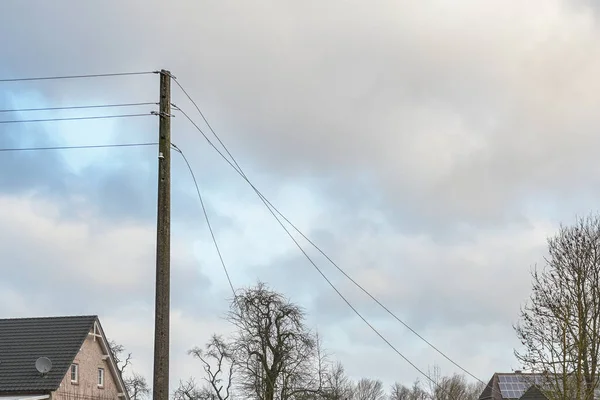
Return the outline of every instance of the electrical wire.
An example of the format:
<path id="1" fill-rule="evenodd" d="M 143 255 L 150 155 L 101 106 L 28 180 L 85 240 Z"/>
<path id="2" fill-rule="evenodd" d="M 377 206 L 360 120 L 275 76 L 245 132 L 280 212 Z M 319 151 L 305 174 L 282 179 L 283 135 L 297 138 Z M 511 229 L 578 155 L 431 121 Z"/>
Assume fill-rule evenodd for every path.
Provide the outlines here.
<path id="1" fill-rule="evenodd" d="M 211 141 L 197 124 L 178 107 L 175 108 L 183 113 L 204 137 L 209 143 L 221 156 L 252 188 L 267 207 L 272 207 L 275 212 L 280 216 L 297 232 L 322 255 L 341 273 L 392 317 L 435 351 L 462 371 L 477 381 L 488 387 L 488 384 L 463 367 L 432 343 L 420 334 L 407 323 L 400 318 L 347 273 L 313 241 L 309 238 L 301 231 L 264 196 L 249 180 L 236 160 L 207 120 L 197 104 L 176 78 L 173 78 L 176 84 L 194 106 L 210 130 L 234 163 L 233 164 L 224 155 Z M 498 389 L 491 387 L 493 391 Z"/>
<path id="2" fill-rule="evenodd" d="M 190 121 L 209 143 L 229 164 L 233 168 L 250 184 L 253 189 L 260 197 L 264 201 L 296 231 L 306 240 L 347 278 L 356 286 L 367 295 L 395 319 L 442 356 L 476 380 L 485 384 L 485 383 L 452 360 L 452 359 L 417 332 L 404 321 L 397 316 L 395 314 L 348 274 L 336 263 L 317 245 L 301 231 L 265 197 L 262 194 L 248 179 L 240 166 L 215 131 L 214 131 L 197 104 L 193 99 L 178 81 L 174 79 L 175 83 L 180 87 L 182 91 L 198 111 L 213 134 L 230 157 L 235 165 L 233 165 L 215 145 L 210 140 L 200 128 L 185 112 L 175 105 L 175 108 L 179 111 Z"/>
<path id="3" fill-rule="evenodd" d="M 387 307 L 348 274 L 336 263 L 319 247 L 301 231 L 276 207 L 253 185 L 241 169 L 238 163 L 232 158 L 233 162 L 228 159 L 185 112 L 178 107 L 175 108 L 184 115 L 196 128 L 202 135 L 209 144 L 249 185 L 255 192 L 267 207 L 271 213 L 275 212 L 306 240 L 335 267 L 356 286 L 365 293 L 379 305 L 389 314 L 407 328 L 414 334 L 450 362 L 471 377 L 486 387 L 490 387 L 492 391 L 500 393 L 497 389 L 482 380 L 457 363 L 417 332 L 405 322 L 398 317 Z M 274 215 L 281 226 L 292 239 L 297 246 L 301 248 L 302 253 L 307 256 L 305 252 L 281 222 L 278 217 Z M 439 386 L 432 378 L 424 374 L 419 368 L 414 368 L 435 384 Z M 312 261 L 311 262 L 319 272 L 323 277 L 323 274 Z M 341 296 L 337 288 L 332 286 L 337 293 Z M 413 365 L 410 361 L 406 360 L 409 364 Z M 373 327 L 367 322 L 370 328 Z M 226 150 L 228 154 L 232 153 Z"/>
<path id="4" fill-rule="evenodd" d="M 73 79 L 90 78 L 109 77 L 141 75 L 154 74 L 158 73 L 158 71 L 143 71 L 141 72 L 128 72 L 114 73 L 92 74 L 72 75 L 56 76 L 34 77 L 8 78 L 0 79 L 0 83 L 9 82 L 38 81 L 47 80 L 56 80 Z"/>
<path id="5" fill-rule="evenodd" d="M 12 148 L 0 148 L 0 152 L 8 152 L 31 151 L 58 150 L 77 149 L 91 149 L 104 148 L 127 147 L 137 147 L 157 145 L 157 142 L 149 142 L 147 143 L 134 143 L 112 144 L 88 145 L 62 146 L 38 147 Z"/>
<path id="6" fill-rule="evenodd" d="M 90 105 L 72 106 L 51 107 L 35 108 L 8 109 L 0 109 L 0 113 L 26 112 L 41 111 L 49 111 L 66 110 L 83 109 L 106 108 L 126 107 L 141 106 L 157 105 L 159 103 L 153 102 L 142 102 L 140 103 L 131 103 L 109 104 Z"/>
<path id="7" fill-rule="evenodd" d="M 150 113 L 142 113 L 138 114 L 131 114 L 113 115 L 95 116 L 73 117 L 56 118 L 40 119 L 14 120 L 4 120 L 0 121 L 0 124 L 26 123 L 48 122 L 63 121 L 86 120 L 103 119 L 126 118 L 149 116 L 153 115 Z"/>
<path id="8" fill-rule="evenodd" d="M 328 284 L 359 318 L 398 355 L 406 362 L 417 371 L 436 386 L 442 390 L 447 391 L 443 387 L 430 376 L 422 370 L 411 361 L 401 352 L 372 325 L 350 302 L 339 290 L 307 253 L 279 218 L 273 209 L 269 205 L 270 203 L 254 185 L 249 181 L 247 177 L 232 164 L 197 125 L 180 107 L 175 106 L 177 110 L 183 114 L 199 131 L 209 143 L 229 164 L 233 168 L 240 174 L 259 196 L 267 208 L 282 228 L 310 263 Z"/>
<path id="9" fill-rule="evenodd" d="M 350 302 L 337 288 L 333 283 L 317 265 L 302 247 L 294 237 L 277 216 L 271 208 L 267 206 L 267 207 L 273 216 L 302 253 L 305 257 L 313 266 L 328 284 L 348 306 L 357 316 L 399 356 L 412 367 L 427 379 L 442 390 L 446 391 L 446 389 L 439 385 L 433 378 L 423 371 L 411 361 L 402 353 L 371 324 Z M 452 398 L 449 392 L 448 395 Z"/>
<path id="10" fill-rule="evenodd" d="M 227 268 L 215 235 L 207 211 L 198 183 L 192 168 L 187 158 L 181 149 L 175 145 L 176 144 L 171 143 L 171 147 L 180 154 L 185 162 L 192 177 L 198 196 L 202 209 L 210 234 L 221 264 L 234 297 L 234 300 L 236 297 L 236 292 L 233 285 Z"/>
<path id="11" fill-rule="evenodd" d="M 217 134 L 214 130 L 202 111 L 198 105 L 185 89 L 178 81 L 177 79 L 173 77 L 173 80 L 196 109 L 209 129 L 235 164 L 241 174 L 245 177 L 245 175 L 243 171 L 233 156 Z"/>

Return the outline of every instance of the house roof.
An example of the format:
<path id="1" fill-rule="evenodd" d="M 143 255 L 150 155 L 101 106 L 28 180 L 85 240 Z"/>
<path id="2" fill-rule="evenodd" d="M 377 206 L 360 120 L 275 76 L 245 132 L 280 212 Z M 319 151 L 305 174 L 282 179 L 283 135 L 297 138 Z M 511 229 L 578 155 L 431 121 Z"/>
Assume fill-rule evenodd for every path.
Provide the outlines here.
<path id="1" fill-rule="evenodd" d="M 499 395 L 499 389 L 497 380 L 497 374 L 494 374 L 480 396 L 479 395 L 479 400 L 494 400 L 499 399 L 496 394 L 497 392 Z"/>
<path id="2" fill-rule="evenodd" d="M 521 400 L 548 400 L 548 399 L 541 391 L 536 385 L 530 387 L 520 399 Z"/>
<path id="3" fill-rule="evenodd" d="M 98 320 L 97 316 L 72 316 L 70 317 L 54 317 L 11 319 L 0 319 L 0 393 L 42 393 L 56 390 L 60 384 L 94 324 Z M 48 357 L 52 362 L 52 370 L 43 377 L 36 369 L 35 362 L 39 357 Z"/>
<path id="4" fill-rule="evenodd" d="M 528 373 L 515 372 L 511 373 L 495 373 L 486 387 L 480 396 L 478 400 L 495 400 L 520 399 L 526 392 L 529 388 L 535 384 L 540 384 L 542 381 L 542 374 Z"/>

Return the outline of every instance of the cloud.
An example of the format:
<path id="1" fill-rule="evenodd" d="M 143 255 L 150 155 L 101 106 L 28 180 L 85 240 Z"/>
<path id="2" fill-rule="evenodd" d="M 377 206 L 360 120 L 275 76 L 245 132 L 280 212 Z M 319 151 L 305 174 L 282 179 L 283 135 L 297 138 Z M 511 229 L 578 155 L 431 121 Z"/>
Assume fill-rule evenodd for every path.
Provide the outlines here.
<path id="1" fill-rule="evenodd" d="M 55 4 L 10 1 L 0 19 L 0 40 L 3 50 L 2 76 L 13 77 L 169 69 L 194 97 L 257 186 L 347 271 L 400 315 L 481 377 L 513 365 L 511 324 L 529 291 L 528 268 L 544 255 L 544 239 L 561 222 L 596 208 L 598 176 L 596 168 L 599 87 L 598 16 L 593 2 L 552 0 L 523 2 L 513 1 L 406 2 L 310 1 L 295 4 L 269 1 L 201 3 L 183 0 L 166 6 L 156 1 L 103 2 L 101 6 L 65 0 Z M 14 274 L 0 285 L 2 315 L 53 314 L 91 312 L 106 315 L 105 329 L 134 350 L 141 368 L 149 375 L 151 350 L 155 201 L 155 148 L 68 153 L 0 153 L 0 226 L 6 227 L 0 247 Z M 326 341 L 355 377 L 371 374 L 411 382 L 417 374 L 389 352 L 350 312 L 306 261 L 243 183 L 208 149 L 197 131 L 178 113 L 173 120 L 173 140 L 191 160 L 235 286 L 265 281 L 307 308 L 313 325 L 326 334 Z M 191 344 L 200 345 L 211 332 L 228 329 L 217 316 L 226 308 L 227 284 L 211 243 L 187 166 L 173 153 L 174 381 L 196 369 L 184 353 Z M 14 83 L 0 86 L 0 107 L 156 101 L 158 76 L 146 76 Z M 156 119 L 84 124 L 0 125 L 0 147 L 156 140 Z M 440 358 L 387 317 L 311 250 L 336 285 L 422 368 Z M 197 119 L 191 104 L 174 85 L 173 102 Z"/>
<path id="2" fill-rule="evenodd" d="M 33 200 L 26 197 L 3 197 L 0 217 L 4 226 L 10 226 L 12 230 L 3 232 L 2 250 L 5 255 L 5 262 L 14 272 L 10 280 L 17 284 L 29 283 L 34 287 L 39 287 L 56 285 L 75 288 L 77 298 L 75 308 L 80 308 L 83 304 L 91 309 L 103 303 L 107 306 L 117 305 L 122 296 L 142 291 L 152 276 L 151 269 L 146 268 L 145 264 L 151 265 L 154 245 L 154 235 L 152 230 L 141 226 L 122 226 L 116 229 L 105 225 L 100 221 L 89 218 L 86 223 L 62 221 L 58 218 L 59 214 L 58 207 L 54 204 Z M 68 291 L 60 291 L 51 299 L 43 300 L 50 304 L 63 296 L 68 298 L 73 294 Z M 114 295 L 107 299 L 104 294 L 115 291 Z M 87 292 L 85 298 L 80 297 Z"/>
<path id="3" fill-rule="evenodd" d="M 510 370 L 514 365 L 511 348 L 517 347 L 511 325 L 517 321 L 520 306 L 529 296 L 530 269 L 545 253 L 545 238 L 557 229 L 553 223 L 545 221 L 532 221 L 526 229 L 520 225 L 487 231 L 473 230 L 465 232 L 453 242 L 435 242 L 431 237 L 407 235 L 374 217 L 363 224 L 356 224 L 357 216 L 347 216 L 356 226 L 350 228 L 339 215 L 332 215 L 330 222 L 320 220 L 320 229 L 331 233 L 329 240 L 318 243 L 338 265 L 407 324 L 461 365 L 482 379 L 497 370 Z M 310 263 L 294 248 L 289 253 L 274 260 L 272 265 L 261 268 L 261 276 L 267 276 L 274 288 L 282 288 L 293 300 L 306 307 L 311 324 L 323 334 L 325 346 L 357 376 L 366 371 L 388 381 L 395 379 L 408 381 L 417 375 L 395 353 L 350 310 L 345 302 L 323 281 Z M 460 372 L 457 368 L 416 338 L 401 322 L 395 320 L 352 284 L 313 250 L 308 253 L 353 306 L 402 352 L 424 370 L 436 363 L 441 365 L 445 373 Z M 359 361 L 375 351 L 383 354 L 375 359 L 378 366 L 372 368 Z M 481 363 L 480 355 L 483 351 L 489 358 Z M 398 369 L 390 373 L 390 366 L 399 363 Z"/>
<path id="4" fill-rule="evenodd" d="M 202 368 L 198 361 L 186 353 L 194 347 L 203 345 L 209 339 L 213 332 L 227 333 L 230 327 L 225 321 L 219 318 L 210 317 L 200 320 L 196 317 L 175 309 L 171 314 L 171 345 L 170 349 L 171 381 L 171 389 L 175 390 L 180 380 L 184 381 L 193 376 L 199 376 Z M 118 343 L 122 343 L 134 356 L 132 370 L 151 378 L 153 362 L 153 353 L 147 350 L 153 348 L 153 335 L 154 329 L 153 310 L 149 308 L 132 307 L 118 312 L 109 311 L 102 320 L 104 329 L 108 336 L 113 331 L 113 337 Z M 152 380 L 150 379 L 148 384 L 152 385 Z"/>
<path id="5" fill-rule="evenodd" d="M 128 223 L 117 226 L 90 212 L 85 222 L 60 219 L 60 206 L 30 197 L 15 197 L 1 196 L 0 201 L 0 225 L 11 228 L 0 233 L 0 251 L 3 255 L 5 277 L 1 286 L 2 305 L 0 311 L 3 316 L 25 316 L 98 314 L 105 324 L 107 335 L 122 343 L 133 353 L 140 372 L 150 376 L 151 354 L 153 339 L 153 316 L 155 231 L 152 226 Z M 175 365 L 188 366 L 186 350 L 194 344 L 202 344 L 212 332 L 207 322 L 214 318 L 215 329 L 222 331 L 226 324 L 220 318 L 227 305 L 219 291 L 215 291 L 204 271 L 206 267 L 194 260 L 191 244 L 178 234 L 172 245 L 172 320 Z M 191 372 L 184 369 L 175 368 L 174 382 Z"/>
<path id="6" fill-rule="evenodd" d="M 263 1 L 250 6 L 227 2 L 209 6 L 182 2 L 172 6 L 170 17 L 161 28 L 153 17 L 162 11 L 157 4 L 128 3 L 117 16 L 106 8 L 76 5 L 58 19 L 78 15 L 78 23 L 65 24 L 37 46 L 48 50 L 51 40 L 65 39 L 70 45 L 56 49 L 43 71 L 65 70 L 63 62 L 88 47 L 97 50 L 77 65 L 85 70 L 98 63 L 120 69 L 166 61 L 193 93 L 206 93 L 208 112 L 227 135 L 234 149 L 240 149 L 261 167 L 279 171 L 280 178 L 319 173 L 323 177 L 339 175 L 349 185 L 357 174 L 368 172 L 383 189 L 388 199 L 426 222 L 443 219 L 451 223 L 461 219 L 481 223 L 511 218 L 523 199 L 540 192 L 561 197 L 563 186 L 584 191 L 597 179 L 591 170 L 597 120 L 594 110 L 599 82 L 593 72 L 600 59 L 597 55 L 598 28 L 590 9 L 556 0 L 523 4 L 498 1 L 484 4 L 468 1 L 450 9 L 438 2 L 414 4 L 381 2 L 376 6 L 353 2 L 335 11 L 313 2 L 292 6 Z M 60 21 L 45 18 L 49 12 L 42 6 L 35 10 L 14 4 L 14 14 L 27 13 L 39 32 Z M 63 89 L 77 96 L 92 83 L 68 83 Z M 137 29 L 130 29 L 127 20 L 145 20 Z M 115 28 L 105 35 L 94 34 L 109 24 Z M 89 28 L 82 36 L 79 24 L 89 21 Z M 13 61 L 5 68 L 22 68 Z M 36 71 L 31 64 L 22 73 Z M 225 122 L 224 109 L 233 118 Z M 23 53 L 11 60 L 26 60 Z M 197 17 L 206 22 L 198 27 Z"/>
<path id="7" fill-rule="evenodd" d="M 28 293 L 27 302 L 32 309 L 45 310 L 54 309 L 66 313 L 100 313 L 137 304 L 148 306 L 153 304 L 155 265 L 155 242 L 156 232 L 153 226 L 125 223 L 116 226 L 111 223 L 106 223 L 96 215 L 89 213 L 86 222 L 60 219 L 59 207 L 55 204 L 24 197 L 0 197 L 0 220 L 3 226 L 10 226 L 11 230 L 2 232 L 1 250 L 4 256 L 4 263 L 11 272 L 4 283 L 9 288 L 20 288 Z M 192 246 L 178 230 L 174 229 L 177 234 L 172 242 L 172 284 L 175 289 L 171 297 L 174 308 L 199 317 L 212 313 L 211 307 L 199 306 L 212 295 L 211 281 L 203 271 L 205 267 L 197 263 L 192 251 Z"/>

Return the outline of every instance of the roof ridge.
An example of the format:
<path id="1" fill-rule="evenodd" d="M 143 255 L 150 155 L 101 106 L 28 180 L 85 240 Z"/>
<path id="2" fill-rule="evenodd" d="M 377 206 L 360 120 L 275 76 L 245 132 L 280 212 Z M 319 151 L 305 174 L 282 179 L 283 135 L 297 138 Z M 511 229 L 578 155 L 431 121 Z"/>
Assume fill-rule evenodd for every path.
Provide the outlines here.
<path id="1" fill-rule="evenodd" d="M 17 320 L 21 321 L 28 320 L 33 320 L 56 319 L 63 319 L 86 318 L 98 318 L 98 315 L 93 315 L 89 314 L 91 315 L 70 315 L 52 316 L 30 317 L 16 317 L 4 318 L 0 318 L 0 321 L 6 321 Z"/>
<path id="2" fill-rule="evenodd" d="M 501 375 L 517 375 L 515 376 L 524 375 L 541 375 L 544 373 L 542 372 L 497 372 L 494 374 Z"/>

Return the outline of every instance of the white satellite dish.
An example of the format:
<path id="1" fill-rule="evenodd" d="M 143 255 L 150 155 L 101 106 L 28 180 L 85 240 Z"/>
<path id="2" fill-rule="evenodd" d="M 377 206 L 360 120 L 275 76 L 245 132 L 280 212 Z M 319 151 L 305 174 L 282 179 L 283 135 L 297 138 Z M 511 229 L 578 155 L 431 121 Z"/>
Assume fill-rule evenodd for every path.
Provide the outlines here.
<path id="1" fill-rule="evenodd" d="M 36 370 L 42 374 L 45 374 L 49 372 L 52 368 L 52 363 L 50 359 L 46 357 L 41 357 L 36 360 L 35 364 Z"/>

